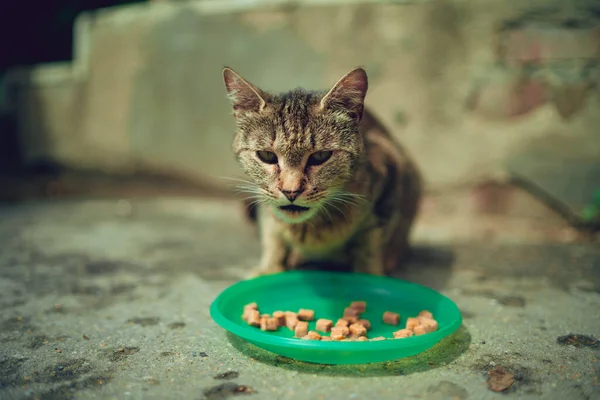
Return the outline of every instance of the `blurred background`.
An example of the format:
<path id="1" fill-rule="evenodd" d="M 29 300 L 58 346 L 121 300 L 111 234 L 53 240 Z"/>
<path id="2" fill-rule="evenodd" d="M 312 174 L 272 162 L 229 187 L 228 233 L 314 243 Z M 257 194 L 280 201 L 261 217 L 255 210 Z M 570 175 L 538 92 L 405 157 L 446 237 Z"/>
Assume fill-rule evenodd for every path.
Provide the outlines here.
<path id="1" fill-rule="evenodd" d="M 600 399 L 599 345 L 600 265 L 600 0 L 157 0 L 46 0 L 5 2 L 0 10 L 0 308 L 0 399 L 168 399 L 222 399 L 252 392 L 256 399 L 295 399 L 380 398 L 487 399 L 493 391 L 506 391 L 508 398 Z M 210 319 L 209 306 L 221 291 L 244 278 L 260 261 L 260 242 L 233 192 L 232 179 L 243 177 L 230 149 L 235 127 L 222 79 L 222 68 L 227 65 L 264 90 L 327 89 L 354 66 L 365 66 L 370 79 L 366 105 L 409 152 L 424 175 L 426 190 L 412 235 L 413 255 L 393 276 L 425 285 L 450 296 L 465 318 L 459 331 L 433 351 L 411 358 L 363 368 L 298 363 L 247 345 L 225 332 Z"/>
<path id="2" fill-rule="evenodd" d="M 564 1 L 546 0 L 527 1 L 395 0 L 384 1 L 324 0 L 214 0 L 196 1 L 54 0 L 37 3 L 33 13 L 31 3 L 15 2 L 1 16 L 2 44 L 0 60 L 0 198 L 6 200 L 82 195 L 130 196 L 163 193 L 228 196 L 230 183 L 222 178 L 241 174 L 229 149 L 235 128 L 220 76 L 225 64 L 265 90 L 286 90 L 300 85 L 309 89 L 325 89 L 355 65 L 365 66 L 371 80 L 366 104 L 413 155 L 425 175 L 428 196 L 423 209 L 451 213 L 483 214 L 533 218 L 542 224 L 551 221 L 582 228 L 598 228 L 600 193 L 600 2 L 591 0 Z"/>

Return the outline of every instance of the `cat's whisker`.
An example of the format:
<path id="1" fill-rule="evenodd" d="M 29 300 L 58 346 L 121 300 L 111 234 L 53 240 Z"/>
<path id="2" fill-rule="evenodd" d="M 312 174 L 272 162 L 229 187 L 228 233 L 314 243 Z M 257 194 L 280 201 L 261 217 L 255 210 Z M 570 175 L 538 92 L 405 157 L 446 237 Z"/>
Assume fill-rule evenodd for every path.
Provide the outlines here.
<path id="1" fill-rule="evenodd" d="M 253 184 L 253 183 L 251 180 L 242 178 L 231 177 L 227 177 L 221 176 L 219 179 L 236 181 L 241 182 Z"/>
<path id="2" fill-rule="evenodd" d="M 255 185 L 236 185 L 236 191 L 240 193 L 260 194 L 265 195 L 269 192 Z"/>
<path id="3" fill-rule="evenodd" d="M 265 204 L 265 203 L 264 199 L 256 199 L 247 205 L 251 207 L 257 205 Z"/>
<path id="4" fill-rule="evenodd" d="M 343 219 L 347 220 L 346 214 L 338 207 L 334 204 L 330 202 L 328 204 L 330 205 L 340 212 L 340 214 L 345 218 Z"/>
<path id="5" fill-rule="evenodd" d="M 259 195 L 255 195 L 253 196 L 249 196 L 242 198 L 243 201 L 250 200 L 264 200 L 264 197 Z"/>
<path id="6" fill-rule="evenodd" d="M 343 198 L 350 198 L 359 200 L 366 201 L 366 197 L 363 195 L 358 194 L 350 192 L 344 190 L 340 190 L 333 193 L 332 195 L 336 197 Z"/>
<path id="7" fill-rule="evenodd" d="M 330 201 L 332 204 L 337 202 L 346 206 L 347 206 L 355 207 L 359 205 L 355 202 L 344 199 L 336 198 L 331 198 Z"/>
<path id="8" fill-rule="evenodd" d="M 267 208 L 267 213 L 258 213 L 252 218 L 261 229 L 263 269 L 268 266 L 268 272 L 282 272 L 295 266 L 281 259 L 281 254 L 288 252 L 293 260 L 295 252 L 299 252 L 301 261 L 309 263 L 323 259 L 334 263 L 349 263 L 352 271 L 382 275 L 389 272 L 388 264 L 395 264 L 408 250 L 408 240 L 420 194 L 419 187 L 421 183 L 416 168 L 390 134 L 364 107 L 364 99 L 369 85 L 365 69 L 356 68 L 345 75 L 323 96 L 310 91 L 292 90 L 290 96 L 260 91 L 229 68 L 223 68 L 223 78 L 236 122 L 236 133 L 231 147 L 244 174 L 223 170 L 235 176 L 221 177 L 222 181 L 235 187 L 239 197 L 245 197 L 245 204 Z M 408 190 L 377 190 L 395 177 L 395 173 L 406 174 Z M 286 135 L 278 135 L 276 147 L 264 133 L 273 133 L 273 125 L 285 127 Z M 390 217 L 380 221 L 377 205 L 381 203 L 390 204 Z M 303 189 L 297 201 L 288 202 L 283 195 Z M 378 238 L 381 229 L 399 233 L 400 237 Z M 338 254 L 340 248 L 352 247 L 352 257 Z M 258 113 L 267 103 L 276 113 Z M 358 125 L 357 117 L 362 115 L 369 124 Z M 309 111 L 316 107 L 322 109 L 318 116 Z M 278 220 L 277 224 L 265 223 L 273 218 Z M 306 165 L 297 165 L 300 158 L 305 160 Z M 338 151 L 341 142 L 346 152 Z"/>
<path id="9" fill-rule="evenodd" d="M 330 213 L 327 209 L 325 205 L 319 205 L 319 210 L 324 212 L 328 220 L 333 223 L 333 221 L 332 217 Z"/>

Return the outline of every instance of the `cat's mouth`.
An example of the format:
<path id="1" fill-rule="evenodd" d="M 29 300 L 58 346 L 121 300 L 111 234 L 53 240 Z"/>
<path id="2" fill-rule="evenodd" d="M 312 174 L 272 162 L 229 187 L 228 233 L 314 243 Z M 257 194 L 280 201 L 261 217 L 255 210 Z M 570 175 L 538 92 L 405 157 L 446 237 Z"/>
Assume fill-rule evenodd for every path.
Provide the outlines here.
<path id="1" fill-rule="evenodd" d="M 301 214 L 311 209 L 310 208 L 291 204 L 288 205 L 280 206 L 279 205 L 278 209 L 287 213 L 297 214 Z"/>

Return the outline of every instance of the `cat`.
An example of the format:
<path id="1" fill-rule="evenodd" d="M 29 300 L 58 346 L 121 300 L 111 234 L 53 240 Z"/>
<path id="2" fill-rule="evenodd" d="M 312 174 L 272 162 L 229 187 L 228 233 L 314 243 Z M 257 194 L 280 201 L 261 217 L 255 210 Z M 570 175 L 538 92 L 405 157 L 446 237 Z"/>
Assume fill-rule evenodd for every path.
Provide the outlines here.
<path id="1" fill-rule="evenodd" d="M 347 73 L 327 92 L 308 91 L 298 88 L 285 93 L 275 94 L 261 90 L 226 66 L 223 70 L 223 78 L 237 128 L 232 147 L 240 166 L 249 179 L 239 189 L 249 194 L 246 203 L 251 217 L 259 227 L 262 254 L 260 264 L 249 276 L 277 273 L 299 268 L 310 263 L 345 266 L 355 272 L 377 275 L 388 275 L 407 258 L 409 251 L 409 235 L 418 212 L 422 191 L 422 177 L 414 161 L 364 106 L 368 83 L 367 71 L 359 67 Z"/>

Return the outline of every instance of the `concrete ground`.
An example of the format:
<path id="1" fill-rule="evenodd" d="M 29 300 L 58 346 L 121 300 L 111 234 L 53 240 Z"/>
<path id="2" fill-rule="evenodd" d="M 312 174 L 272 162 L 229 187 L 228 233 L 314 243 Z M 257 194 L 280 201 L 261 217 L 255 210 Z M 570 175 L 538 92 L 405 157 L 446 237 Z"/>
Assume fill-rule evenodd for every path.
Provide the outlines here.
<path id="1" fill-rule="evenodd" d="M 244 222 L 236 204 L 226 200 L 160 198 L 149 200 L 69 200 L 12 203 L 0 208 L 0 399 L 66 399 L 70 398 L 147 399 L 223 399 L 239 397 L 251 399 L 493 399 L 505 395 L 517 399 L 600 399 L 600 343 L 593 338 L 600 336 L 600 248 L 598 238 L 583 237 L 565 227 L 544 225 L 545 219 L 453 216 L 441 209 L 431 213 L 426 206 L 415 233 L 416 252 L 410 264 L 397 275 L 436 288 L 456 301 L 464 314 L 464 325 L 456 334 L 424 354 L 400 361 L 364 366 L 329 366 L 296 362 L 260 350 L 226 334 L 209 316 L 209 304 L 222 290 L 240 279 L 248 268 L 256 264 L 259 256 L 255 231 Z M 490 390 L 488 380 L 503 371 L 507 374 L 491 382 L 501 389 L 508 387 L 502 394 Z"/>

